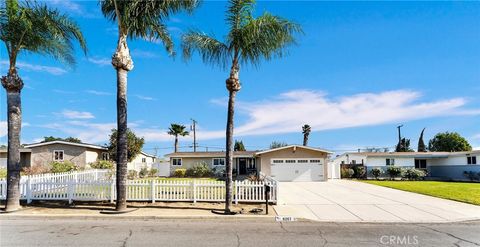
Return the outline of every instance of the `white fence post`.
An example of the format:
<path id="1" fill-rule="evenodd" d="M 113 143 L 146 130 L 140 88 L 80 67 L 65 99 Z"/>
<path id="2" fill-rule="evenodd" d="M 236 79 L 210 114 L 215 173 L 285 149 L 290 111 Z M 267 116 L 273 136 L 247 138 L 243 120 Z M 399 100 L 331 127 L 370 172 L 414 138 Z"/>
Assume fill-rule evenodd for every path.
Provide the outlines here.
<path id="1" fill-rule="evenodd" d="M 156 184 L 154 179 L 152 179 L 151 182 L 151 199 L 152 203 L 155 203 L 156 193 L 156 186 L 155 186 Z"/>
<path id="2" fill-rule="evenodd" d="M 68 200 L 69 204 L 72 204 L 74 197 L 74 191 L 75 187 L 74 186 L 76 185 L 76 181 L 75 183 L 71 180 L 69 181 L 68 182 L 67 192 L 68 194 Z"/>
<path id="3" fill-rule="evenodd" d="M 193 194 L 192 192 L 193 196 L 193 203 L 196 203 L 197 199 L 195 198 L 197 198 L 196 191 L 196 185 L 195 180 L 193 180 L 192 185 L 193 189 L 192 187 Z"/>
<path id="4" fill-rule="evenodd" d="M 110 191 L 110 202 L 113 203 L 114 203 L 115 189 L 115 179 L 113 179 L 111 180 Z"/>
<path id="5" fill-rule="evenodd" d="M 237 182 L 239 181 L 235 180 L 234 183 L 234 192 L 235 192 L 233 196 L 234 196 L 235 204 L 238 204 L 238 198 L 239 200 L 238 192 L 239 194 L 238 186 Z"/>
<path id="6" fill-rule="evenodd" d="M 30 204 L 32 202 L 31 187 L 31 181 L 30 177 L 28 177 L 26 183 L 26 196 L 27 204 Z"/>

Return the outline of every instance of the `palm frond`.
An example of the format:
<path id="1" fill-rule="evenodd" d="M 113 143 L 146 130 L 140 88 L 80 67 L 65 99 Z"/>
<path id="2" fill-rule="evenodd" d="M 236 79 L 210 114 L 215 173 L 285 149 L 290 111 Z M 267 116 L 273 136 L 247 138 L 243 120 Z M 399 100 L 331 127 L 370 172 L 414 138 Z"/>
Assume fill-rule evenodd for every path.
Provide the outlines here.
<path id="1" fill-rule="evenodd" d="M 262 59 L 270 60 L 274 57 L 281 57 L 287 54 L 287 50 L 286 49 L 288 45 L 295 44 L 294 34 L 303 33 L 300 26 L 283 18 L 266 13 L 255 19 L 251 19 L 241 30 L 235 38 L 234 36 L 235 44 L 239 46 L 240 54 L 239 54 L 242 63 L 251 63 L 256 66 Z"/>
<path id="2" fill-rule="evenodd" d="M 234 31 L 240 28 L 244 23 L 250 19 L 254 8 L 255 0 L 230 0 L 229 2 L 229 6 L 226 12 L 226 20 L 230 26 L 230 30 Z"/>
<path id="3" fill-rule="evenodd" d="M 205 63 L 222 66 L 222 68 L 226 68 L 231 58 L 231 54 L 229 46 L 206 34 L 198 31 L 191 30 L 182 36 L 182 40 L 183 56 L 185 59 L 189 59 L 195 51 L 199 53 Z"/>

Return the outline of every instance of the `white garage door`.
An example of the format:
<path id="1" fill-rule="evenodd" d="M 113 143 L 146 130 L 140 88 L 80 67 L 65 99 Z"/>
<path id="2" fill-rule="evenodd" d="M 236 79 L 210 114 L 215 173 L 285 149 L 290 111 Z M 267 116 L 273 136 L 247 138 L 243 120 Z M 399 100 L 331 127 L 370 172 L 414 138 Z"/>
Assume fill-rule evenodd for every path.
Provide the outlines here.
<path id="1" fill-rule="evenodd" d="M 279 181 L 324 181 L 324 166 L 322 158 L 316 158 L 314 159 L 310 158 L 306 159 L 271 159 L 271 176 L 275 179 Z"/>

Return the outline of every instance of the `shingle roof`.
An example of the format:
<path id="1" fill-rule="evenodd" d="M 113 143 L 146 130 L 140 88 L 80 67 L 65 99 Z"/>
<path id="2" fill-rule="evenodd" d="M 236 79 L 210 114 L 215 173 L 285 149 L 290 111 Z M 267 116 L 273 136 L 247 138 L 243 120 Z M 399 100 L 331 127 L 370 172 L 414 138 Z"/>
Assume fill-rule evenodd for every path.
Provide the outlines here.
<path id="1" fill-rule="evenodd" d="M 227 154 L 223 151 L 214 151 L 212 152 L 179 152 L 167 154 L 164 156 L 169 157 L 223 157 Z M 253 157 L 254 155 L 257 151 L 235 151 L 233 156 L 242 157 L 249 156 Z"/>

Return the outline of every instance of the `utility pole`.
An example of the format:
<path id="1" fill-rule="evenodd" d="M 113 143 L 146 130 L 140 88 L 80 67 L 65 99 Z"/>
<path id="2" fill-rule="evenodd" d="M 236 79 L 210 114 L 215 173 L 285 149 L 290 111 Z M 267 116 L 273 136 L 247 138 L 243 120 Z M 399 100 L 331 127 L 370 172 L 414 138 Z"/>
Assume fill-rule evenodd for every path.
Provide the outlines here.
<path id="1" fill-rule="evenodd" d="M 398 131 L 398 135 L 399 143 L 401 143 L 401 127 L 403 127 L 403 124 L 402 124 L 398 126 L 397 125 Z"/>
<path id="2" fill-rule="evenodd" d="M 191 119 L 193 123 L 191 126 L 191 131 L 193 131 L 193 139 L 194 137 L 193 145 L 193 149 L 195 153 L 196 151 L 197 144 L 196 139 L 196 125 L 197 121 L 192 118 Z"/>

